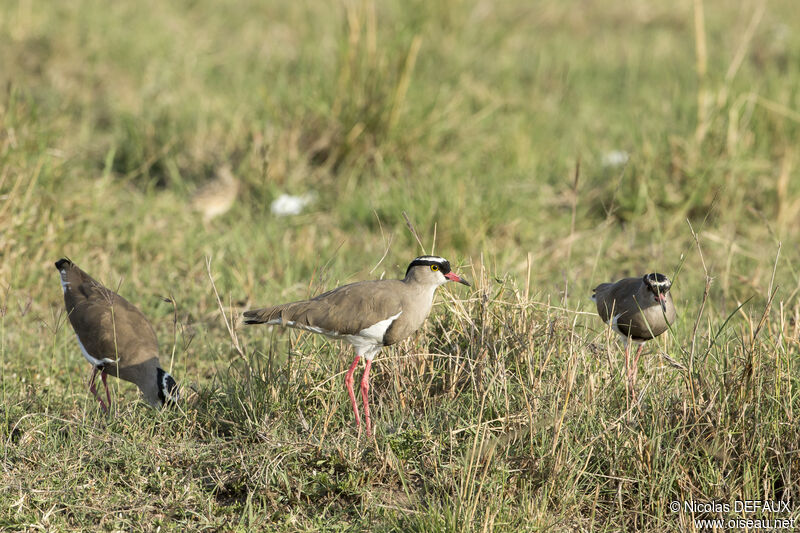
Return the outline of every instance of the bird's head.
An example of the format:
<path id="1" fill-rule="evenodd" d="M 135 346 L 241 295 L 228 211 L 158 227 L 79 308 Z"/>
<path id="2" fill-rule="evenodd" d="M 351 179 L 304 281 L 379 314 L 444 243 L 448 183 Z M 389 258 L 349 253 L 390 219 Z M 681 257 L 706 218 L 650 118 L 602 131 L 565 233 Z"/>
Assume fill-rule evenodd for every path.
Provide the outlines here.
<path id="1" fill-rule="evenodd" d="M 407 280 L 413 279 L 419 282 L 438 286 L 451 281 L 457 282 L 465 285 L 470 286 L 468 282 L 459 276 L 452 272 L 449 261 L 441 257 L 435 256 L 420 256 L 413 260 L 408 267 L 405 278 Z"/>
<path id="2" fill-rule="evenodd" d="M 179 388 L 173 377 L 168 373 L 159 367 L 157 370 L 157 384 L 158 404 L 154 407 L 172 406 L 176 405 L 180 399 Z"/>
<path id="3" fill-rule="evenodd" d="M 643 276 L 643 281 L 648 291 L 652 293 L 654 300 L 659 303 L 665 313 L 666 313 L 666 309 L 667 295 L 670 290 L 672 283 L 668 277 L 659 273 L 650 273 Z"/>

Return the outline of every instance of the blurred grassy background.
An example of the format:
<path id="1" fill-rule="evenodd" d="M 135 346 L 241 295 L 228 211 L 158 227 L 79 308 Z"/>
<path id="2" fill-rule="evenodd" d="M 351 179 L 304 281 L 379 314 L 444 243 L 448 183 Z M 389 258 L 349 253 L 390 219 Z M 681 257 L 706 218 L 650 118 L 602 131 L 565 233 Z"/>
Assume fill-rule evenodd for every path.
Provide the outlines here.
<path id="1" fill-rule="evenodd" d="M 795 2 L 488 1 L 396 2 L 102 2 L 86 0 L 55 4 L 21 0 L 0 2 L 0 340 L 3 405 L 0 440 L 4 443 L 0 523 L 5 528 L 371 530 L 688 529 L 690 517 L 668 513 L 671 499 L 797 498 L 797 450 L 800 194 L 800 37 Z M 357 442 L 340 376 L 350 358 L 336 343 L 261 328 L 237 333 L 243 356 L 232 347 L 207 273 L 206 256 L 228 317 L 245 307 L 297 299 L 348 281 L 402 274 L 409 260 L 422 252 L 401 214 L 408 213 L 427 251 L 444 255 L 477 286 L 472 293 L 446 288 L 425 330 L 382 355 L 372 390 L 378 440 Z M 184 413 L 155 414 L 133 401 L 136 392 L 119 383 L 115 418 L 105 420 L 85 390 L 88 369 L 66 324 L 54 261 L 65 255 L 134 302 L 152 319 L 175 377 L 191 391 Z M 680 321 L 643 358 L 648 384 L 636 419 L 626 417 L 618 346 L 592 313 L 589 290 L 600 282 L 651 271 L 672 275 Z M 242 185 L 231 211 L 205 224 L 192 206 L 191 195 L 227 166 Z M 268 206 L 282 193 L 315 195 L 315 201 L 298 217 L 275 217 Z"/>

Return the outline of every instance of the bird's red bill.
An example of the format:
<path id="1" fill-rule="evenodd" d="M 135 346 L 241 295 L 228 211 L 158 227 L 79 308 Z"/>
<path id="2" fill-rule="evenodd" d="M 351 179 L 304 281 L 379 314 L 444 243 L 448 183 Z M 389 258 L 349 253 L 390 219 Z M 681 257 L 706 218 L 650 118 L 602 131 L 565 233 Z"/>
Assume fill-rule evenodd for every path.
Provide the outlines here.
<path id="1" fill-rule="evenodd" d="M 448 272 L 445 276 L 449 280 L 463 284 L 467 286 L 470 286 L 470 284 L 462 278 L 452 272 Z"/>
<path id="2" fill-rule="evenodd" d="M 665 314 L 667 312 L 666 303 L 667 302 L 666 295 L 665 293 L 658 293 L 656 297 L 656 301 L 660 304 L 661 307 Z"/>

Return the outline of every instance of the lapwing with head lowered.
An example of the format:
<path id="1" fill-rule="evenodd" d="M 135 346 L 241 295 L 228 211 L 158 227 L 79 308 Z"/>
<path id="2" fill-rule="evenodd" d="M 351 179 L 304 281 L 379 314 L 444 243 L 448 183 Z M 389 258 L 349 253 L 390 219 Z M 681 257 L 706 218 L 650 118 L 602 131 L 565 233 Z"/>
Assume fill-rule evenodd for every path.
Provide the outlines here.
<path id="1" fill-rule="evenodd" d="M 596 304 L 598 313 L 603 321 L 610 324 L 613 330 L 621 336 L 625 345 L 625 367 L 629 388 L 632 392 L 638 369 L 638 362 L 645 342 L 663 334 L 676 319 L 676 311 L 670 291 L 672 284 L 668 277 L 659 273 L 649 273 L 640 278 L 626 278 L 613 283 L 604 283 L 595 287 L 592 299 Z M 632 367 L 630 361 L 630 342 L 638 344 L 638 349 Z"/>
<path id="2" fill-rule="evenodd" d="M 371 423 L 368 400 L 369 374 L 373 358 L 378 354 L 382 347 L 394 344 L 407 338 L 420 328 L 431 311 L 436 288 L 450 281 L 470 286 L 464 279 L 452 272 L 450 264 L 446 259 L 436 256 L 422 256 L 415 259 L 409 264 L 404 279 L 362 281 L 342 286 L 322 294 L 312 299 L 246 311 L 244 315 L 246 324 L 263 324 L 280 325 L 309 331 L 345 341 L 354 347 L 355 357 L 346 374 L 345 383 L 355 416 L 357 429 L 361 430 L 361 421 L 353 387 L 353 375 L 362 356 L 366 361 L 360 385 L 367 434 L 371 435 Z"/>
<path id="3" fill-rule="evenodd" d="M 55 263 L 60 276 L 68 318 L 76 334 L 78 343 L 84 356 L 94 367 L 90 381 L 89 388 L 105 411 L 109 410 L 95 387 L 96 375 L 100 373 L 109 407 L 111 402 L 106 377 L 111 375 L 135 384 L 141 391 L 147 404 L 155 408 L 177 402 L 179 396 L 177 384 L 171 375 L 162 369 L 159 363 L 157 337 L 150 323 L 138 309 L 117 293 L 107 288 L 87 274 L 68 259 L 61 259 Z"/>

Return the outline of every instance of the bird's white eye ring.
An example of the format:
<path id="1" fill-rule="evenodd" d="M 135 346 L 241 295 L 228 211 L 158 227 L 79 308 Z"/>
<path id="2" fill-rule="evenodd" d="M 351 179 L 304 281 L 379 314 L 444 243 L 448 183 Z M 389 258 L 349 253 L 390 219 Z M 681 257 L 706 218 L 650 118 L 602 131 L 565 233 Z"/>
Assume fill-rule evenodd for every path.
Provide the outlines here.
<path id="1" fill-rule="evenodd" d="M 435 264 L 432 264 L 431 266 L 431 270 L 434 271 L 434 272 L 439 270 L 439 266 Z"/>

